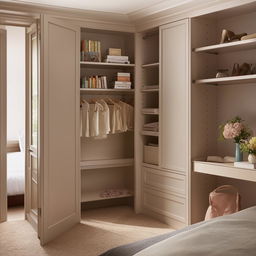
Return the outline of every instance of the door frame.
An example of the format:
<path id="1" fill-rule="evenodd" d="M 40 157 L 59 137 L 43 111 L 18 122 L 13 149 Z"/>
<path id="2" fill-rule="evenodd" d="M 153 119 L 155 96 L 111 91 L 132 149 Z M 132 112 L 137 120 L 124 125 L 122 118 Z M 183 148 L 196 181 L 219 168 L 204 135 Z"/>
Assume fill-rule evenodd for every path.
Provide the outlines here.
<path id="1" fill-rule="evenodd" d="M 6 75 L 7 71 L 6 66 L 7 60 L 6 55 L 7 49 L 6 40 L 7 40 L 6 36 L 6 32 L 2 28 L 0 31 L 0 222 L 3 222 L 7 220 L 7 166 L 6 162 L 7 154 L 7 101 L 7 92 Z"/>
<path id="2" fill-rule="evenodd" d="M 7 47 L 5 44 L 5 47 L 0 49 L 1 57 L 0 59 L 1 67 L 4 63 L 4 69 L 1 69 L 0 72 L 1 77 L 0 80 L 0 161 L 0 218 L 0 222 L 7 221 L 7 168 L 6 160 L 7 156 L 7 105 L 6 107 L 7 101 L 7 94 L 6 71 L 7 73 L 6 66 L 7 59 L 6 57 Z M 22 17 L 22 19 L 16 15 L 8 12 L 2 18 L 0 13 L 1 25 L 6 26 L 13 26 L 28 27 L 36 22 L 36 17 L 40 16 L 34 13 L 30 16 Z M 25 85 L 26 91 L 28 86 L 27 83 L 27 78 L 25 81 Z M 26 117 L 27 119 L 27 113 L 25 113 Z M 26 167 L 25 169 L 25 176 L 26 174 Z M 26 219 L 26 215 L 24 213 L 25 217 Z M 1 44 L 3 43 L 1 40 Z M 27 54 L 26 57 L 27 60 Z"/>

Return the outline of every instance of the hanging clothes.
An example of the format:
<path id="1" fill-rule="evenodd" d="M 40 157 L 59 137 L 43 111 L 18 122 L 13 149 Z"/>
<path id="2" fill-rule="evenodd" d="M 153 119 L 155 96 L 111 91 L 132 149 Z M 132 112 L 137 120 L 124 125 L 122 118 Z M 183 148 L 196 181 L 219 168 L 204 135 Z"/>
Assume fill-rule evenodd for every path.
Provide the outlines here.
<path id="1" fill-rule="evenodd" d="M 101 106 L 100 110 L 99 111 L 99 136 L 104 137 L 106 137 L 110 132 L 110 115 L 109 111 L 110 111 L 108 106 L 106 102 L 102 99 L 101 98 L 98 102 Z"/>
<path id="2" fill-rule="evenodd" d="M 90 102 L 90 105 L 85 99 L 81 105 L 80 115 L 81 117 L 81 131 L 80 133 L 81 137 L 92 137 L 101 139 L 106 138 L 108 134 L 113 134 L 125 132 L 129 130 L 133 129 L 134 123 L 134 107 L 122 101 L 115 101 L 109 98 L 105 99 L 101 99 L 93 100 L 93 103 Z"/>
<path id="3" fill-rule="evenodd" d="M 99 135 L 99 112 L 102 107 L 98 102 L 95 102 L 95 104 L 90 104 L 89 116 L 90 120 L 89 121 L 90 133 L 90 137 L 100 136 Z"/>
<path id="4" fill-rule="evenodd" d="M 89 114 L 90 106 L 88 102 L 84 100 L 83 100 L 81 105 L 80 112 L 80 130 L 80 136 L 83 137 L 90 137 L 89 126 Z"/>

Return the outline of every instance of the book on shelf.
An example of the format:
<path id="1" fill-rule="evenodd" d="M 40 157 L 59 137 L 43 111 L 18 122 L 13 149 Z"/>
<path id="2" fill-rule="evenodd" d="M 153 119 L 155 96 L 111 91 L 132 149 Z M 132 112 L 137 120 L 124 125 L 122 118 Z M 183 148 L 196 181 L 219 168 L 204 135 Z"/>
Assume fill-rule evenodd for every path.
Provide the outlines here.
<path id="1" fill-rule="evenodd" d="M 115 89 L 131 89 L 131 82 L 129 81 L 126 82 L 122 81 L 115 81 L 114 86 Z"/>
<path id="2" fill-rule="evenodd" d="M 128 73 L 118 72 L 117 75 L 117 81 L 124 82 L 130 82 L 130 75 L 131 77 L 130 73 Z"/>
<path id="3" fill-rule="evenodd" d="M 236 167 L 248 169 L 256 170 L 256 164 L 250 163 L 246 161 L 241 161 L 243 162 L 234 162 L 234 167 Z"/>
<path id="4" fill-rule="evenodd" d="M 81 40 L 81 61 L 86 61 L 101 62 L 101 43 L 100 41 L 90 40 Z"/>
<path id="5" fill-rule="evenodd" d="M 107 77 L 105 76 L 98 76 L 98 75 L 96 76 L 82 77 L 81 80 L 81 88 L 100 89 L 107 89 Z"/>
<path id="6" fill-rule="evenodd" d="M 116 56 L 121 56 L 122 55 L 121 52 L 121 48 L 109 48 L 107 51 L 107 55 Z"/>
<path id="7" fill-rule="evenodd" d="M 129 57 L 127 56 L 121 56 L 107 55 L 105 61 L 105 62 L 110 63 L 126 64 L 130 64 Z"/>

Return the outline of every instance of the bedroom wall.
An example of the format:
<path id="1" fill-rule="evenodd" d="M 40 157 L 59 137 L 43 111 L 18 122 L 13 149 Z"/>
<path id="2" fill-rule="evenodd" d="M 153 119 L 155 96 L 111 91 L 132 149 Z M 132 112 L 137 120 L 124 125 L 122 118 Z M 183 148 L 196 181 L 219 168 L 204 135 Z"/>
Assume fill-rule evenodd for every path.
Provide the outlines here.
<path id="1" fill-rule="evenodd" d="M 8 26 L 6 27 L 7 33 L 7 140 L 18 140 L 20 131 L 24 132 L 25 128 L 25 28 Z"/>

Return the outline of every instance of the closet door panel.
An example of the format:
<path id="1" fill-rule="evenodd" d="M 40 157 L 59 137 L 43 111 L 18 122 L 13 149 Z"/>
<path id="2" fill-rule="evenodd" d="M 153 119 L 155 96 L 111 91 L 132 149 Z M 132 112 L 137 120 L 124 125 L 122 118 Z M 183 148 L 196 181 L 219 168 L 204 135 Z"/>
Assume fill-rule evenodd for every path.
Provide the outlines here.
<path id="1" fill-rule="evenodd" d="M 163 192 L 171 193 L 176 194 L 180 196 L 185 196 L 186 191 L 185 190 L 185 176 L 181 174 L 174 173 L 168 172 L 170 171 L 165 171 L 143 167 L 143 176 L 144 186 L 145 186 L 159 190 Z"/>
<path id="2" fill-rule="evenodd" d="M 42 50 L 43 70 L 43 75 L 41 91 L 41 120 L 42 126 L 41 137 L 42 141 L 41 146 L 41 156 L 43 156 L 41 163 L 41 203 L 42 213 L 40 226 L 41 228 L 40 237 L 42 245 L 48 242 L 80 221 L 80 174 L 79 163 L 80 159 L 79 140 L 79 61 L 80 28 L 47 16 L 43 16 L 42 21 L 42 40 L 43 46 Z"/>
<path id="3" fill-rule="evenodd" d="M 143 203 L 144 207 L 145 207 L 156 213 L 170 218 L 185 224 L 186 217 L 186 213 L 185 208 L 186 201 L 184 198 L 164 193 L 151 189 L 144 189 L 143 198 Z"/>
<path id="4" fill-rule="evenodd" d="M 189 64 L 188 41 L 189 32 L 188 25 L 188 20 L 183 20 L 160 27 L 160 46 L 161 44 L 160 54 L 161 58 L 160 63 L 161 76 L 160 111 L 160 164 L 162 168 L 186 173 L 188 169 L 189 127 L 189 116 L 188 105 L 189 101 L 188 70 Z"/>

